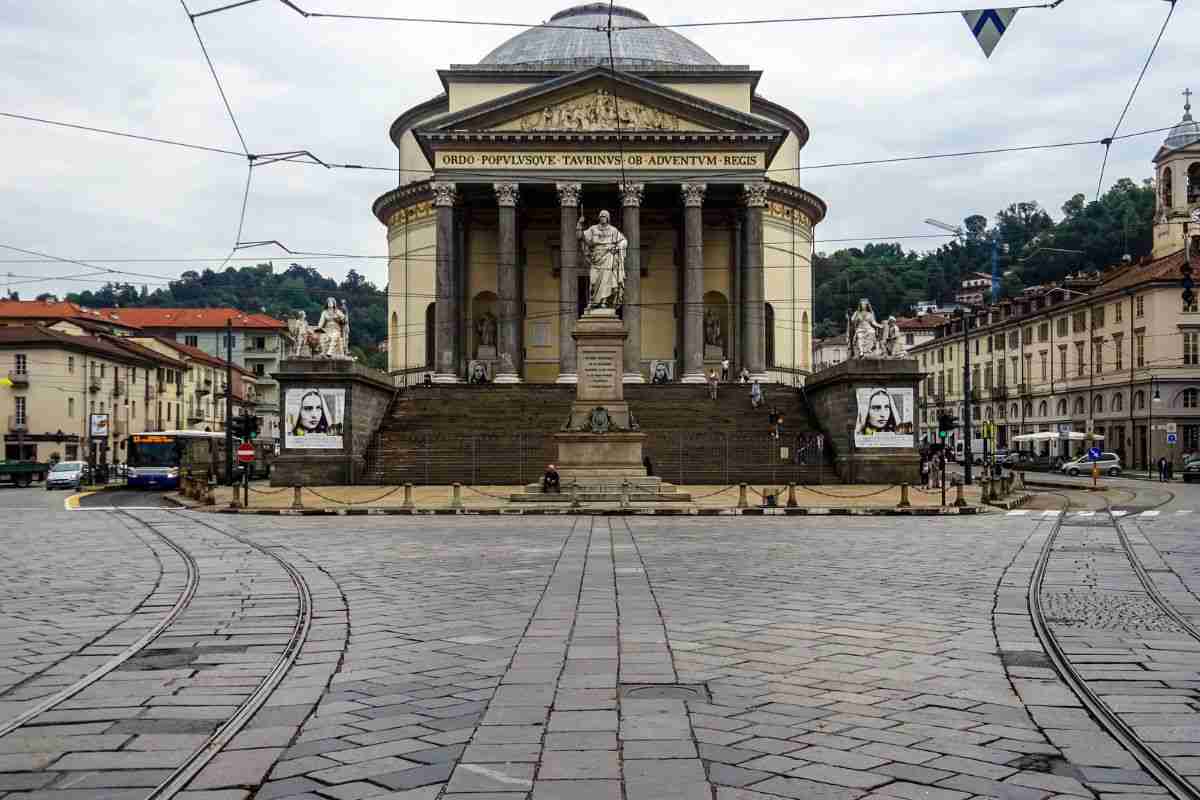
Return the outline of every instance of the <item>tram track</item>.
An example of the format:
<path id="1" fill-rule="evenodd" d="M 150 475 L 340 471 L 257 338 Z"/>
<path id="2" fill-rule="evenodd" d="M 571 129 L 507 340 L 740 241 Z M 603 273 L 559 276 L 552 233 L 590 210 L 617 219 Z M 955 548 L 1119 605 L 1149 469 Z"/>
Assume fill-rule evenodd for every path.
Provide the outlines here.
<path id="1" fill-rule="evenodd" d="M 297 607 L 291 631 L 272 667 L 249 694 L 215 730 L 157 785 L 145 795 L 146 800 L 168 800 L 186 789 L 188 785 L 247 725 L 294 666 L 313 624 L 313 594 L 308 582 L 295 566 L 269 548 L 191 515 L 184 516 L 184 512 L 164 509 L 162 513 L 205 528 L 267 557 L 279 565 L 296 591 Z M 23 730 L 40 716 L 58 707 L 146 651 L 186 612 L 199 590 L 201 574 L 196 557 L 185 548 L 136 514 L 119 508 L 112 511 L 150 531 L 180 555 L 187 569 L 186 586 L 171 608 L 156 625 L 112 658 L 68 686 L 0 726 L 0 737 Z"/>
<path id="2" fill-rule="evenodd" d="M 1200 800 L 1200 790 L 1174 768 L 1167 759 L 1139 737 L 1133 727 L 1122 719 L 1087 682 L 1073 664 L 1046 619 L 1041 599 L 1046 573 L 1055 543 L 1072 504 L 1071 498 L 1061 492 L 1046 492 L 1060 497 L 1065 501 L 1063 509 L 1048 534 L 1037 561 L 1029 584 L 1027 600 L 1033 628 L 1060 679 L 1069 687 L 1090 714 L 1110 736 L 1123 746 L 1154 779 L 1178 800 Z M 1125 556 L 1146 593 L 1157 607 L 1199 643 L 1200 632 L 1186 620 L 1165 600 L 1133 549 L 1121 525 L 1119 516 L 1112 513 L 1112 507 L 1107 498 L 1103 498 L 1104 510 L 1113 525 Z M 1174 501 L 1174 494 L 1166 490 L 1168 497 L 1150 508 L 1157 508 Z"/>

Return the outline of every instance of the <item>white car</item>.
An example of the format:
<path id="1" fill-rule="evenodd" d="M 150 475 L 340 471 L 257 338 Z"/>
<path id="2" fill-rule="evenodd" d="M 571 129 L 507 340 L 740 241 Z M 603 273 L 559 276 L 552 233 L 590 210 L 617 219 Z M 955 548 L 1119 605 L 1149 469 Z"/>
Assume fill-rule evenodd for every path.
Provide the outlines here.
<path id="1" fill-rule="evenodd" d="M 45 487 L 48 491 L 58 487 L 79 489 L 81 485 L 90 479 L 90 470 L 87 462 L 77 461 L 60 461 L 51 468 L 45 479 Z"/>
<path id="2" fill-rule="evenodd" d="M 1094 464 L 1099 467 L 1100 472 L 1114 477 L 1119 476 L 1122 470 L 1119 456 L 1111 452 L 1101 452 L 1101 458 L 1094 462 L 1085 455 L 1061 464 L 1060 471 L 1065 474 L 1074 477 L 1083 474 L 1088 476 L 1091 472 Z"/>

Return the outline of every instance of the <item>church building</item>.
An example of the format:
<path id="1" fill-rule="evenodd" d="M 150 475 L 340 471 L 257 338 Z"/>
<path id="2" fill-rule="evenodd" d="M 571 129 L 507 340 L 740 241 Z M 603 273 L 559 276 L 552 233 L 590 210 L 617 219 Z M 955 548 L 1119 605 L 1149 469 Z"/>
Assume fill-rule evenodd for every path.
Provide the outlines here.
<path id="1" fill-rule="evenodd" d="M 578 373 L 572 327 L 587 304 L 588 271 L 577 240 L 577 226 L 591 227 L 605 209 L 628 242 L 623 316 L 628 332 L 623 369 L 626 384 L 663 380 L 697 382 L 724 359 L 764 381 L 799 382 L 812 371 L 812 256 L 815 225 L 826 215 L 824 202 L 800 186 L 800 154 L 810 132 L 799 115 L 755 93 L 762 72 L 747 65 L 725 65 L 679 33 L 655 26 L 637 10 L 613 5 L 610 44 L 608 3 L 591 3 L 562 10 L 543 25 L 520 32 L 474 64 L 456 64 L 437 72 L 444 92 L 400 114 L 389 131 L 398 152 L 398 187 L 375 200 L 373 211 L 387 229 L 389 261 L 388 366 L 398 384 L 413 384 L 430 374 L 436 382 L 573 383 Z"/>

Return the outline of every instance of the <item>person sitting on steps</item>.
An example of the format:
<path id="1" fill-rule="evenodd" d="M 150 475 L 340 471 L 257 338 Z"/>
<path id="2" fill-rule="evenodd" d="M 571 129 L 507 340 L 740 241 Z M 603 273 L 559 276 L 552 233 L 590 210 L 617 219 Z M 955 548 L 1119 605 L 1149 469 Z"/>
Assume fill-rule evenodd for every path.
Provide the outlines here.
<path id="1" fill-rule="evenodd" d="M 559 473 L 557 471 L 555 465 L 549 464 L 542 478 L 542 489 L 543 493 L 561 493 L 561 485 Z"/>

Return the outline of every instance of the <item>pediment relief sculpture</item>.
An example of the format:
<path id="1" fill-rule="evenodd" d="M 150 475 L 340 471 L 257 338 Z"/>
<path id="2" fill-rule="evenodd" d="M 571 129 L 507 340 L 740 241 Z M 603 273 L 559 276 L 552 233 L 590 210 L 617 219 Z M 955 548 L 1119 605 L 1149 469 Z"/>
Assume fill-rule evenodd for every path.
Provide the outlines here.
<path id="1" fill-rule="evenodd" d="M 618 129 L 625 131 L 712 131 L 712 127 L 704 127 L 690 120 L 631 99 L 617 96 L 604 88 L 564 102 L 549 105 L 498 125 L 494 130 L 547 131 L 614 131 Z"/>

